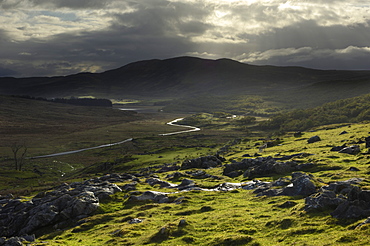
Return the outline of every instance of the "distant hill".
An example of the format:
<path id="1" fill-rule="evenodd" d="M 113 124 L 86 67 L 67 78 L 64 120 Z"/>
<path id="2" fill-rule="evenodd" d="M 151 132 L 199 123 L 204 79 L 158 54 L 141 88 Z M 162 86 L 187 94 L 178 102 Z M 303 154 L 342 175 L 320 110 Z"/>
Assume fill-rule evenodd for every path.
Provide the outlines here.
<path id="1" fill-rule="evenodd" d="M 366 93 L 370 93 L 370 71 L 352 71 L 318 70 L 296 67 L 256 66 L 242 63 L 228 59 L 211 60 L 191 57 L 179 57 L 163 60 L 158 59 L 135 62 L 119 68 L 101 73 L 81 73 L 67 76 L 49 77 L 17 78 L 0 77 L 0 94 L 30 95 L 36 97 L 45 97 L 50 98 L 54 97 L 81 96 L 89 95 L 102 98 L 184 98 L 210 95 L 228 97 L 240 95 L 254 95 L 275 96 L 274 101 L 281 101 L 285 103 L 293 103 L 300 99 L 299 94 L 306 100 L 316 102 L 317 98 L 313 100 L 312 95 L 320 94 L 320 98 L 325 97 L 329 91 L 330 97 L 337 99 L 356 96 Z M 357 88 L 351 91 L 350 95 L 345 95 L 355 83 Z"/>
<path id="2" fill-rule="evenodd" d="M 271 118 L 270 120 L 260 123 L 261 128 L 271 130 L 296 131 L 306 130 L 317 126 L 340 123 L 349 123 L 369 121 L 370 119 L 370 94 L 366 94 L 361 96 L 334 101 L 314 108 L 304 109 L 298 109 L 282 114 L 278 114 Z"/>

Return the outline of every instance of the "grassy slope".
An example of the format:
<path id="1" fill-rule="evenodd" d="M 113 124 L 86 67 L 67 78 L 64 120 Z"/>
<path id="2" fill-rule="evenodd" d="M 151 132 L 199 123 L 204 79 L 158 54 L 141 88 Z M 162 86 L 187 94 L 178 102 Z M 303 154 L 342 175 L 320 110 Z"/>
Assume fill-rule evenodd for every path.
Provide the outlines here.
<path id="1" fill-rule="evenodd" d="M 352 228 L 364 220 L 338 220 L 331 218 L 328 211 L 309 213 L 303 212 L 304 199 L 300 197 L 256 197 L 251 191 L 237 190 L 230 192 L 214 192 L 196 191 L 169 195 L 174 199 L 180 198 L 184 201 L 180 204 L 130 203 L 124 193 L 114 195 L 112 200 L 103 204 L 100 212 L 91 217 L 88 222 L 80 226 L 63 231 L 56 232 L 43 236 L 40 241 L 46 241 L 45 245 L 81 245 L 81 241 L 86 245 L 154 245 L 158 244 L 165 245 L 368 245 L 370 241 L 367 235 L 370 231 L 370 226 L 366 225 L 356 230 Z M 324 183 L 356 177 L 364 178 L 363 188 L 369 187 L 368 170 L 369 156 L 361 143 L 362 153 L 354 156 L 329 151 L 332 146 L 355 142 L 368 135 L 369 124 L 354 124 L 352 125 L 332 126 L 318 129 L 314 132 L 306 132 L 300 139 L 287 135 L 282 137 L 282 145 L 268 148 L 262 153 L 263 156 L 286 155 L 303 152 L 309 153 L 314 155 L 295 159 L 296 161 L 309 162 L 315 163 L 315 167 L 309 171 L 319 180 Z M 235 159 L 241 159 L 243 154 L 253 154 L 259 151 L 255 144 L 262 141 L 245 139 L 239 144 L 233 146 L 225 157 L 230 160 Z M 225 181 L 232 182 L 247 181 L 241 177 L 233 179 L 222 176 L 222 168 L 207 169 L 208 173 L 222 177 L 222 180 L 204 179 L 196 179 L 197 184 L 207 189 Z M 166 191 L 157 187 L 151 187 L 145 183 L 145 179 L 141 179 L 138 186 L 139 191 L 151 190 Z M 323 141 L 312 144 L 307 144 L 307 138 L 314 135 L 319 135 Z M 282 208 L 278 206 L 287 201 L 291 201 L 297 204 L 290 208 Z M 139 224 L 128 224 L 129 218 L 139 218 L 145 221 Z M 259 177 L 263 180 L 271 181 L 282 176 L 291 176 L 287 174 L 268 177 Z M 157 233 L 165 226 L 169 231 L 167 236 L 162 236 Z M 184 218 L 188 224 L 182 227 L 178 224 Z M 361 170 L 357 172 L 349 171 L 349 167 L 356 167 Z M 169 173 L 157 174 L 163 179 Z M 349 134 L 340 135 L 345 129 Z"/>
<path id="2" fill-rule="evenodd" d="M 39 239 L 36 245 L 141 245 L 145 244 L 178 245 L 314 245 L 368 245 L 370 241 L 367 236 L 370 231 L 369 225 L 353 231 L 353 227 L 364 220 L 341 221 L 331 218 L 328 211 L 307 214 L 302 210 L 304 201 L 301 197 L 256 197 L 251 191 L 240 190 L 231 192 L 199 192 L 179 193 L 170 195 L 173 199 L 182 197 L 183 203 L 177 204 L 129 203 L 125 192 L 114 195 L 112 200 L 103 202 L 99 212 L 82 225 L 65 230 L 48 233 Z M 146 118 L 127 123 L 138 126 L 135 131 L 130 128 L 129 132 L 135 132 L 144 136 L 131 145 L 82 153 L 77 155 L 41 160 L 27 164 L 32 169 L 34 165 L 51 167 L 79 163 L 82 159 L 92 164 L 99 160 L 109 160 L 115 164 L 109 172 L 121 172 L 163 163 L 170 163 L 207 154 L 216 150 L 229 139 L 240 137 L 241 143 L 231 146 L 225 156 L 228 161 L 241 159 L 244 154 L 254 154 L 258 152 L 258 144 L 263 143 L 256 136 L 236 129 L 232 131 L 209 130 L 166 138 L 159 138 L 152 134 L 171 131 L 169 126 L 165 126 L 163 119 Z M 282 136 L 282 145 L 264 149 L 263 156 L 287 155 L 304 152 L 314 155 L 295 159 L 298 161 L 315 163 L 315 167 L 308 171 L 324 183 L 356 177 L 364 178 L 363 188 L 370 188 L 368 177 L 369 156 L 361 143 L 362 153 L 355 156 L 330 152 L 330 148 L 345 143 L 351 144 L 368 135 L 370 123 L 324 127 L 314 132 L 307 132 L 300 138 L 295 138 L 291 135 Z M 67 180 L 56 173 L 51 172 L 49 177 L 41 177 L 31 172 L 18 172 L 7 170 L 0 173 L 2 191 L 5 183 L 8 187 L 28 188 L 27 194 L 33 193 Z M 223 182 L 233 182 L 248 181 L 240 177 L 233 179 L 223 176 L 221 167 L 207 170 L 209 174 L 220 176 L 222 180 L 204 179 L 196 179 L 197 184 L 205 188 L 211 188 Z M 84 163 L 85 168 L 74 176 L 67 177 L 69 182 L 99 175 L 98 164 L 90 166 Z M 109 128 L 101 122 L 97 128 L 92 127 L 87 131 L 101 141 L 98 136 Z M 141 179 L 138 185 L 138 191 L 155 190 L 164 190 L 145 184 L 145 179 Z M 85 131 L 78 128 L 79 124 L 72 124 L 68 127 L 76 126 L 76 132 L 64 137 L 79 139 Z M 318 134 L 323 141 L 307 145 L 307 138 Z M 38 121 L 31 114 L 28 119 L 34 123 L 27 126 L 38 128 L 45 118 Z M 290 177 L 289 173 L 266 177 L 258 177 L 262 180 L 271 181 L 283 176 Z M 293 208 L 281 208 L 277 207 L 288 200 L 297 203 Z M 145 220 L 143 223 L 129 225 L 126 220 L 137 217 Z M 98 111 L 92 110 L 92 114 L 81 117 L 91 124 Z M 69 108 L 65 111 L 61 110 L 56 116 L 66 116 L 68 112 L 75 112 L 81 108 Z M 158 232 L 163 226 L 169 229 L 168 237 L 158 236 Z M 43 117 L 43 107 L 51 107 L 55 106 L 42 104 L 39 109 L 39 117 Z M 185 219 L 189 225 L 180 228 L 178 224 L 181 219 Z M 21 132 L 17 136 L 27 136 L 32 139 L 32 132 Z M 115 135 L 124 133 L 118 123 Z M 148 124 L 156 128 L 153 133 L 147 128 Z M 358 172 L 349 171 L 350 166 L 358 168 Z M 1 117 L 2 122 L 9 122 L 9 118 Z M 158 174 L 163 180 L 168 173 Z M 23 118 L 17 113 L 14 120 Z M 135 158 L 118 162 L 125 157 Z M 86 145 L 80 141 L 77 147 Z M 28 104 L 23 101 L 22 108 Z M 127 156 L 127 152 L 136 154 Z M 345 130 L 348 134 L 340 135 Z M 59 117 L 66 122 L 65 117 Z M 145 151 L 152 152 L 143 155 Z M 24 114 L 30 113 L 25 109 Z M 175 180 L 175 184 L 182 180 Z"/>

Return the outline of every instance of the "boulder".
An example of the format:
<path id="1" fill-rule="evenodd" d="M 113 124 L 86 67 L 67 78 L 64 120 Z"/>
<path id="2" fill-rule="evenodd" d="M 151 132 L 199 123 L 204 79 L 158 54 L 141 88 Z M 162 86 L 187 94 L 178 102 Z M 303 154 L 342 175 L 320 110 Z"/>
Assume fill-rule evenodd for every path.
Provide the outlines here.
<path id="1" fill-rule="evenodd" d="M 312 180 L 311 176 L 300 172 L 296 172 L 292 174 L 291 183 L 286 179 L 280 179 L 272 183 L 269 183 L 259 187 L 253 192 L 259 196 L 307 196 L 312 194 L 316 192 L 316 187 Z M 275 188 L 278 186 L 282 186 L 282 188 Z"/>
<path id="2" fill-rule="evenodd" d="M 308 139 L 307 142 L 310 143 L 314 143 L 322 140 L 321 139 L 320 137 L 316 135 L 317 136 L 314 136 Z"/>
<path id="3" fill-rule="evenodd" d="M 316 192 L 316 187 L 314 183 L 312 181 L 312 177 L 306 174 L 298 172 L 292 174 L 292 186 L 288 186 L 283 189 L 282 194 L 282 195 L 293 196 L 308 196 Z"/>
<path id="4" fill-rule="evenodd" d="M 340 150 L 339 153 L 353 154 L 354 155 L 360 153 L 361 149 L 360 151 L 360 146 L 358 145 L 351 145 L 353 146 L 346 147 Z"/>
<path id="5" fill-rule="evenodd" d="M 338 152 L 347 147 L 346 144 L 341 145 L 343 146 L 338 146 L 332 147 L 330 151 L 333 151 Z"/>
<path id="6" fill-rule="evenodd" d="M 170 202 L 169 198 L 167 196 L 168 193 L 153 191 L 147 191 L 142 194 L 137 196 L 132 195 L 131 197 L 130 195 L 129 201 L 152 201 L 158 203 L 166 203 Z"/>
<path id="7" fill-rule="evenodd" d="M 345 201 L 343 198 L 339 198 L 334 191 L 326 190 L 324 190 L 319 193 L 317 193 L 314 195 L 310 196 L 305 199 L 305 210 L 308 211 L 320 210 L 331 209 L 335 209 L 337 206 Z"/>

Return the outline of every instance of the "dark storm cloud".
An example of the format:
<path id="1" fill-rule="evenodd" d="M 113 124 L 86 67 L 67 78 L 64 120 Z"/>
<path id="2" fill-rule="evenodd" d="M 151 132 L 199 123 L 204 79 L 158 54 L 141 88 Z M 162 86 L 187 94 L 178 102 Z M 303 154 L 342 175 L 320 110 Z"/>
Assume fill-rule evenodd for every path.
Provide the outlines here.
<path id="1" fill-rule="evenodd" d="M 296 65 L 319 68 L 338 68 L 365 69 L 369 58 L 370 22 L 369 7 L 365 1 L 322 1 L 318 0 L 302 1 L 263 0 L 257 1 L 165 0 L 114 1 L 110 0 L 53 0 L 5 0 L 0 2 L 0 66 L 8 74 L 15 70 L 14 76 L 62 75 L 85 71 L 98 72 L 119 67 L 133 61 L 189 55 L 211 58 L 225 57 L 253 64 Z"/>
<path id="2" fill-rule="evenodd" d="M 55 35 L 47 40 L 31 39 L 13 44 L 8 41 L 7 46 L 11 48 L 0 52 L 4 57 L 12 55 L 19 60 L 32 62 L 37 60 L 41 61 L 33 67 L 24 68 L 21 74 L 27 74 L 44 73 L 48 70 L 47 75 L 62 74 L 69 70 L 71 73 L 78 71 L 75 64 L 79 63 L 86 64 L 94 64 L 104 70 L 118 67 L 133 61 L 144 59 L 173 57 L 186 51 L 192 51 L 192 46 L 187 37 L 204 32 L 208 26 L 196 20 L 202 19 L 205 13 L 202 9 L 180 3 L 174 3 L 169 7 L 167 1 L 159 1 L 154 5 L 143 4 L 135 6 L 135 12 L 130 13 L 115 14 L 110 26 L 104 30 L 73 33 L 67 33 Z M 22 52 L 14 56 L 14 53 L 10 50 L 18 50 Z M 56 60 L 69 62 L 56 62 Z"/>

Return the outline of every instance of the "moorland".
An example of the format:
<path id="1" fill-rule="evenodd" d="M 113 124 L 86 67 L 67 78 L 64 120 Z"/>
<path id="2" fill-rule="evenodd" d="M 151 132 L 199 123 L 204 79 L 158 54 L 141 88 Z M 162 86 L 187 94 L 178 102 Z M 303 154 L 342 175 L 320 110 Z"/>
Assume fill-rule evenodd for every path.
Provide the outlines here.
<path id="1" fill-rule="evenodd" d="M 31 245 L 291 245 L 368 245 L 370 199 L 368 198 L 370 153 L 368 139 L 370 132 L 369 113 L 370 71 L 332 71 L 290 67 L 252 66 L 225 59 L 213 61 L 187 57 L 164 60 L 142 61 L 99 74 L 79 74 L 62 77 L 40 78 L 0 78 L 0 133 L 0 223 L 2 242 L 15 237 Z M 113 107 L 81 106 L 55 102 L 50 99 L 57 98 L 104 98 L 113 101 Z M 200 127 L 199 131 L 164 136 L 160 134 L 180 131 L 181 127 L 165 124 L 177 118 L 184 118 L 179 124 Z M 35 157 L 107 144 L 108 146 L 67 155 L 39 158 Z M 133 140 L 117 145 L 110 145 L 127 139 Z M 36 235 L 22 238 L 25 234 Z"/>

